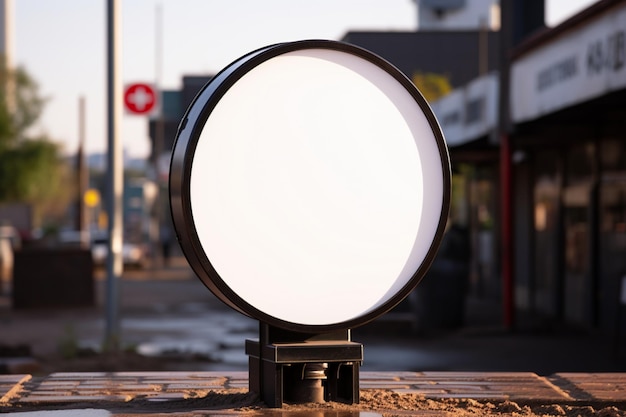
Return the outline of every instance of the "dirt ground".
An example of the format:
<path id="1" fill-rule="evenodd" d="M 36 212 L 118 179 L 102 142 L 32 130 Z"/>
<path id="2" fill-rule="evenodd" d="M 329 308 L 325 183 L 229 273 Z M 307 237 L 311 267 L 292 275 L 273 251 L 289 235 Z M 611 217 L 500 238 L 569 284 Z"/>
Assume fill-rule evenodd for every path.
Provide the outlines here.
<path id="1" fill-rule="evenodd" d="M 268 409 L 255 395 L 244 390 L 230 390 L 226 392 L 210 391 L 206 396 L 185 401 L 184 405 L 177 401 L 159 404 L 159 415 L 168 416 L 178 415 L 195 416 L 224 415 L 231 415 L 232 411 L 239 415 L 258 415 L 272 417 L 290 415 L 294 417 L 321 417 L 330 416 L 345 417 L 381 415 L 385 417 L 404 416 L 491 417 L 511 416 L 532 417 L 625 417 L 626 412 L 613 406 L 600 407 L 551 404 L 520 404 L 511 401 L 493 402 L 482 402 L 471 399 L 426 399 L 420 395 L 410 394 L 401 394 L 386 390 L 361 390 L 360 404 L 351 405 L 334 402 L 298 404 L 285 404 L 279 409 Z M 135 414 L 130 410 L 117 410 L 115 416 L 137 416 L 146 414 Z"/>
<path id="2" fill-rule="evenodd" d="M 597 410 L 590 406 L 552 405 L 521 405 L 511 401 L 495 402 L 482 402 L 472 399 L 458 399 L 454 398 L 434 400 L 426 399 L 422 396 L 414 394 L 401 394 L 386 390 L 361 390 L 359 406 L 350 406 L 334 403 L 308 405 L 304 407 L 300 405 L 289 405 L 283 408 L 289 411 L 334 408 L 340 409 L 344 408 L 351 409 L 368 410 L 387 415 L 400 415 L 410 412 L 417 412 L 421 415 L 444 415 L 452 417 L 481 416 L 525 416 L 532 417 L 536 416 L 599 417 L 621 417 L 626 416 L 626 411 L 620 410 L 616 407 L 603 407 Z"/>

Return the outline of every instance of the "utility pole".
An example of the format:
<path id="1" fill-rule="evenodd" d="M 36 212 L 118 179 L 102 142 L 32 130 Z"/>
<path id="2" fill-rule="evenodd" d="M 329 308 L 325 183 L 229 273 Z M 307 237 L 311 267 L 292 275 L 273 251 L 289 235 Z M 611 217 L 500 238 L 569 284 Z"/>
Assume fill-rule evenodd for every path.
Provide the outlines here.
<path id="1" fill-rule="evenodd" d="M 512 43 L 513 27 L 513 0 L 501 0 L 501 17 L 499 63 L 499 93 L 498 138 L 500 142 L 501 222 L 501 264 L 503 308 L 503 324 L 508 329 L 513 329 L 515 321 L 514 272 L 514 253 L 513 248 L 514 240 L 513 217 L 513 197 L 512 193 L 513 183 L 512 151 L 510 140 L 511 127 L 510 114 L 510 55 Z"/>
<path id="2" fill-rule="evenodd" d="M 15 110 L 16 103 L 15 90 L 15 80 L 11 73 L 15 69 L 14 58 L 15 54 L 14 39 L 14 0 L 0 0 L 0 59 L 0 63 L 7 75 L 4 82 L 6 106 L 11 113 Z"/>
<path id="3" fill-rule="evenodd" d="M 166 237 L 161 234 L 163 222 L 163 208 L 164 204 L 163 199 L 164 193 L 161 186 L 160 165 L 160 159 L 163 153 L 164 143 L 163 95 L 161 90 L 162 76 L 162 5 L 157 3 L 155 11 L 155 89 L 158 96 L 158 112 L 156 117 L 154 136 L 153 161 L 156 176 L 157 194 L 155 200 L 154 213 L 157 225 L 155 233 L 155 246 L 154 260 L 160 259 L 162 263 L 165 261 L 160 251 L 161 245 L 161 240 Z"/>
<path id="4" fill-rule="evenodd" d="M 120 349 L 119 296 L 118 283 L 123 271 L 122 252 L 123 239 L 122 232 L 123 221 L 122 217 L 123 187 L 123 158 L 120 140 L 120 124 L 122 113 L 121 55 L 121 41 L 120 37 L 121 27 L 121 0 L 107 0 L 107 105 L 108 111 L 107 118 L 108 138 L 107 173 L 108 248 L 106 290 L 106 329 L 104 345 L 106 350 L 115 351 Z"/>
<path id="5" fill-rule="evenodd" d="M 88 225 L 85 200 L 85 196 L 88 186 L 88 173 L 85 161 L 85 104 L 85 97 L 79 97 L 78 128 L 78 137 L 79 141 L 76 164 L 78 184 L 77 185 L 78 196 L 77 201 L 77 206 L 76 229 L 80 231 L 81 235 L 88 232 Z M 81 245 L 85 245 L 89 242 L 81 242 Z"/>

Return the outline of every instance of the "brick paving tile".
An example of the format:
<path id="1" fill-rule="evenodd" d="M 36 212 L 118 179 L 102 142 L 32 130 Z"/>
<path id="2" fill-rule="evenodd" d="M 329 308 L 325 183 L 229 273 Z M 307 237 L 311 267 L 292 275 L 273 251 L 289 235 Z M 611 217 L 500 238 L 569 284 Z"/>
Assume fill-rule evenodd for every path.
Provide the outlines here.
<path id="1" fill-rule="evenodd" d="M 249 386 L 249 384 L 247 380 L 245 381 L 232 381 L 227 384 L 225 388 L 230 389 L 235 389 L 248 388 Z"/>
<path id="2" fill-rule="evenodd" d="M 148 371 L 150 372 L 142 371 L 121 371 L 119 372 L 115 372 L 116 377 L 134 377 L 160 379 L 164 379 L 168 380 L 189 378 L 203 373 L 187 371 Z"/>
<path id="3" fill-rule="evenodd" d="M 59 395 L 58 393 L 55 395 L 37 396 L 29 396 L 24 398 L 20 398 L 18 402 L 19 405 L 31 405 L 54 404 L 84 403 L 93 402 L 108 402 L 112 403 L 119 402 L 127 402 L 132 400 L 132 396 L 116 395 Z"/>
<path id="4" fill-rule="evenodd" d="M 53 387 L 73 387 L 77 385 L 77 381 L 73 380 L 60 381 L 58 380 L 44 380 L 39 383 L 39 387 L 43 388 L 48 386 Z"/>
<path id="5" fill-rule="evenodd" d="M 440 395 L 433 395 L 432 398 L 441 399 L 449 398 L 452 399 L 463 399 L 468 398 L 494 401 L 502 401 L 514 399 L 510 396 L 503 393 L 497 393 L 493 392 L 487 397 L 480 393 L 473 394 L 471 393 L 447 393 Z"/>
<path id="6" fill-rule="evenodd" d="M 249 383 L 248 382 L 248 371 L 236 371 L 234 372 L 223 374 L 226 378 L 224 385 L 225 388 L 248 388 Z"/>
<path id="7" fill-rule="evenodd" d="M 57 380 L 58 379 L 77 380 L 77 379 L 84 380 L 89 378 L 104 377 L 110 374 L 106 372 L 60 372 L 53 374 Z"/>
<path id="8" fill-rule="evenodd" d="M 179 400 L 191 398 L 198 398 L 194 395 L 190 395 L 186 393 L 182 392 L 167 392 L 163 393 L 163 392 L 157 395 L 145 397 L 144 398 L 148 400 L 159 400 L 163 401 L 168 400 Z"/>
<path id="9" fill-rule="evenodd" d="M 181 390 L 204 389 L 222 389 L 224 388 L 223 384 L 212 384 L 200 383 L 202 384 L 196 383 L 170 383 L 166 385 L 168 390 Z"/>
<path id="10" fill-rule="evenodd" d="M 430 389 L 421 388 L 417 389 L 413 388 L 410 388 L 398 388 L 394 389 L 395 392 L 400 393 L 420 394 L 428 397 L 432 397 L 439 396 L 447 394 L 446 390 L 436 388 Z"/>
<path id="11" fill-rule="evenodd" d="M 360 376 L 360 389 L 389 389 L 399 393 L 421 394 L 427 398 L 470 398 L 480 400 L 503 400 L 562 403 L 593 401 L 626 402 L 626 373 L 608 373 L 598 374 L 562 373 L 544 377 L 531 373 L 467 372 L 362 372 Z M 139 400 L 152 402 L 201 398 L 211 390 L 241 388 L 248 388 L 248 372 L 221 373 L 217 372 L 124 372 L 114 373 L 94 372 L 90 373 L 55 373 L 43 378 L 32 378 L 28 375 L 18 375 L 0 376 L 0 406 L 32 406 L 78 403 L 103 402 L 109 404 Z"/>
<path id="12" fill-rule="evenodd" d="M 390 384 L 386 383 L 370 384 L 366 384 L 360 383 L 360 388 L 363 389 L 377 389 L 392 390 L 411 389 L 409 384 Z"/>
<path id="13" fill-rule="evenodd" d="M 430 371 L 428 372 L 409 372 L 390 374 L 398 384 L 397 388 L 388 380 L 371 378 L 367 373 L 362 373 L 361 387 L 380 388 L 384 386 L 397 392 L 409 392 L 437 398 L 448 397 L 463 397 L 479 399 L 499 399 L 503 398 L 515 400 L 554 401 L 567 401 L 572 399 L 569 395 L 556 387 L 548 380 L 531 372 L 448 372 Z M 374 373 L 373 377 L 380 377 L 380 373 Z M 365 379 L 367 383 L 363 383 Z"/>
<path id="14" fill-rule="evenodd" d="M 583 400 L 595 399 L 605 401 L 626 402 L 626 373 L 557 373 L 551 377 L 552 382 L 575 398 Z"/>
<path id="15" fill-rule="evenodd" d="M 24 384 L 32 378 L 30 375 L 15 374 L 17 375 L 0 375 L 0 404 L 8 402 L 13 396 L 17 395 L 22 388 Z"/>
<path id="16" fill-rule="evenodd" d="M 386 372 L 360 372 L 360 380 L 391 380 L 403 378 L 410 378 L 423 373 L 419 372 L 404 371 L 396 372 Z"/>
<path id="17" fill-rule="evenodd" d="M 537 374 L 530 372 L 458 372 L 436 371 L 426 371 L 422 372 L 419 372 L 420 377 L 426 377 L 430 379 L 437 379 L 441 378 L 447 380 L 462 380 L 466 379 L 477 380 L 522 380 L 526 378 L 536 378 Z"/>
<path id="18" fill-rule="evenodd" d="M 413 383 L 417 381 L 405 380 L 396 380 L 388 379 L 390 380 L 375 379 L 377 380 L 360 378 L 360 385 L 363 386 L 379 387 L 386 386 L 392 387 L 399 386 L 404 386 Z"/>
<path id="19" fill-rule="evenodd" d="M 109 373 L 91 372 L 89 373 L 54 373 L 32 385 L 10 403 L 28 405 L 49 403 L 50 404 L 78 402 L 126 402 L 136 399 L 144 399 L 179 400 L 189 398 L 196 398 L 206 394 L 208 390 L 223 389 L 229 379 L 217 373 L 179 372 L 129 372 Z M 240 378 L 244 375 L 236 374 Z"/>

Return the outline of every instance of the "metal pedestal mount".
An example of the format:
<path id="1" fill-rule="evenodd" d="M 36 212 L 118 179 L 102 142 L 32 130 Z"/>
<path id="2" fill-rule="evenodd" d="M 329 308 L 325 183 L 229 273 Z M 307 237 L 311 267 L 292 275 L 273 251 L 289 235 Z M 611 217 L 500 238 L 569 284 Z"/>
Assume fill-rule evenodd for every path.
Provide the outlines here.
<path id="1" fill-rule="evenodd" d="M 259 340 L 246 340 L 245 351 L 249 358 L 249 390 L 258 393 L 262 400 L 270 407 L 282 407 L 284 402 L 300 403 L 333 401 L 354 404 L 359 403 L 359 368 L 363 359 L 363 344 L 350 341 L 350 329 L 324 334 L 308 334 L 284 330 L 261 322 L 259 332 Z"/>

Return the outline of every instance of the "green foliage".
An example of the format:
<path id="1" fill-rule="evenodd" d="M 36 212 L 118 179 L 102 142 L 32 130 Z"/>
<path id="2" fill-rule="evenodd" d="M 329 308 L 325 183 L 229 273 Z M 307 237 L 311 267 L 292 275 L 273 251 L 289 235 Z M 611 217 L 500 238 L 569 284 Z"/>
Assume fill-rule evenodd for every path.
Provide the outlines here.
<path id="1" fill-rule="evenodd" d="M 58 146 L 52 142 L 42 139 L 25 140 L 0 152 L 0 195 L 4 200 L 13 201 L 34 202 L 40 198 L 53 198 L 58 188 L 62 173 L 59 167 Z"/>
<path id="2" fill-rule="evenodd" d="M 412 81 L 420 91 L 428 102 L 434 101 L 446 95 L 452 91 L 452 86 L 449 81 L 448 78 L 443 75 L 432 73 L 425 73 L 417 72 L 413 74 Z"/>
<path id="3" fill-rule="evenodd" d="M 50 212 L 56 214 L 65 208 L 71 194 L 71 187 L 67 187 L 67 169 L 61 158 L 60 146 L 44 136 L 33 138 L 28 136 L 28 130 L 37 120 L 41 114 L 45 101 L 39 94 L 37 84 L 23 69 L 5 70 L 3 64 L 0 68 L 0 202 L 28 202 L 34 207 L 35 223 L 39 224 Z"/>
<path id="4" fill-rule="evenodd" d="M 12 145 L 17 145 L 20 140 L 24 138 L 26 132 L 36 121 L 40 117 L 45 101 L 39 94 L 37 84 L 28 74 L 24 69 L 19 68 L 12 70 L 6 70 L 3 64 L 0 68 L 0 149 L 8 147 Z"/>
<path id="5" fill-rule="evenodd" d="M 61 356 L 66 359 L 75 359 L 78 355 L 79 349 L 79 345 L 75 330 L 73 325 L 67 324 L 64 329 L 64 333 L 58 343 L 58 351 Z"/>

